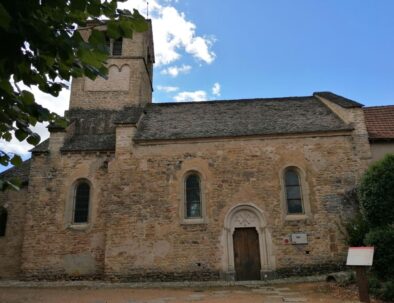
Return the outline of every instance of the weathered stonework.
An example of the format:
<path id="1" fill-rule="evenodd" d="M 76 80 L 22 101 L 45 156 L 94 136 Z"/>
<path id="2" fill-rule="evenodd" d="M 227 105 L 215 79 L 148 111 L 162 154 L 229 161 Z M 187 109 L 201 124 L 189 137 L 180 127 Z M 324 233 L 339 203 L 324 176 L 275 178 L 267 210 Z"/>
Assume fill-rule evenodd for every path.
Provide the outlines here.
<path id="1" fill-rule="evenodd" d="M 269 235 L 261 248 L 269 251 L 269 260 L 264 270 L 269 271 L 322 264 L 343 262 L 346 251 L 341 225 L 342 196 L 346 190 L 352 188 L 361 172 L 358 158 L 354 155 L 351 135 L 336 136 L 271 138 L 226 140 L 218 142 L 181 142 L 170 144 L 134 145 L 133 150 L 125 151 L 117 157 L 103 153 L 67 153 L 54 159 L 49 155 L 36 156 L 32 162 L 29 188 L 32 193 L 27 210 L 22 269 L 25 277 L 75 277 L 88 275 L 129 280 L 156 279 L 194 277 L 213 279 L 228 273 L 228 248 L 226 244 L 225 219 L 231 209 L 240 205 L 253 205 L 260 209 L 266 221 L 265 226 L 257 226 Z M 302 220 L 288 221 L 283 219 L 284 210 L 281 201 L 281 183 L 278 171 L 288 165 L 296 165 L 306 171 L 311 211 L 310 216 Z M 179 211 L 182 206 L 182 176 L 189 168 L 198 171 L 204 176 L 203 183 L 206 212 L 205 222 L 198 224 L 184 224 Z M 86 177 L 93 185 L 92 214 L 88 225 L 82 230 L 68 224 L 65 213 L 70 200 L 70 189 L 75 180 Z M 307 232 L 308 245 L 296 245 L 284 244 L 284 239 L 294 232 Z M 50 170 L 51 178 L 46 177 Z"/>
<path id="2" fill-rule="evenodd" d="M 71 123 L 67 129 L 52 129 L 50 139 L 34 149 L 28 176 L 29 186 L 19 193 L 2 193 L 0 206 L 6 203 L 10 218 L 6 237 L 0 238 L 0 277 L 17 277 L 27 279 L 107 279 L 125 281 L 158 280 L 211 280 L 236 278 L 233 233 L 236 228 L 255 228 L 257 232 L 261 278 L 315 273 L 340 268 L 343 264 L 347 250 L 343 224 L 354 209 L 345 203 L 344 195 L 354 188 L 369 162 L 371 153 L 361 105 L 343 98 L 338 101 L 326 93 L 296 98 L 241 100 L 237 101 L 151 105 L 152 77 L 151 70 L 153 43 L 150 31 L 124 41 L 122 57 L 110 57 L 108 64 L 116 71 L 130 69 L 130 73 L 115 74 L 116 86 L 102 80 L 73 79 L 69 116 Z M 288 167 L 295 168 L 299 174 L 302 193 L 303 213 L 287 214 L 284 173 Z M 185 218 L 185 178 L 192 172 L 198 174 L 201 181 L 201 218 Z M 87 223 L 73 223 L 75 187 L 82 180 L 91 186 Z M 306 233 L 308 244 L 291 244 L 288 239 L 292 233 Z"/>
<path id="3" fill-rule="evenodd" d="M 119 109 L 125 106 L 139 105 L 143 105 L 151 101 L 153 88 L 152 83 L 153 72 L 152 65 L 154 61 L 154 53 L 152 35 L 152 30 L 141 33 L 134 33 L 133 39 L 123 39 L 122 52 L 122 56 L 111 56 L 107 61 L 109 69 L 109 79 L 98 78 L 94 81 L 87 78 L 77 78 L 73 79 L 70 99 L 70 108 L 95 109 Z M 89 35 L 89 29 L 80 29 L 82 35 L 86 40 Z M 105 26 L 101 26 L 101 30 L 105 30 Z"/>
<path id="4" fill-rule="evenodd" d="M 5 236 L 0 238 L 0 279 L 6 279 L 18 277 L 20 275 L 21 261 L 21 255 L 24 231 L 24 222 L 26 210 L 26 202 L 29 195 L 27 187 L 24 187 L 20 192 L 10 191 L 0 193 L 0 207 L 4 207 L 7 211 L 8 217 Z"/>

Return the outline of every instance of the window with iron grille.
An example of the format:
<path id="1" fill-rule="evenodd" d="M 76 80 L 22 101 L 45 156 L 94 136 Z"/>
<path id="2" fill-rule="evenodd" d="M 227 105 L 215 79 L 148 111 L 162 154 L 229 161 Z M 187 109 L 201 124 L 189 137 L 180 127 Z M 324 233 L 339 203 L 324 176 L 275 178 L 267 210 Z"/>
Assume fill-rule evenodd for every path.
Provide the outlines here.
<path id="1" fill-rule="evenodd" d="M 186 208 L 186 212 L 185 214 L 186 218 L 202 218 L 201 201 L 201 186 L 200 177 L 196 174 L 190 174 L 185 181 L 185 190 L 186 202 L 185 200 Z"/>
<path id="2" fill-rule="evenodd" d="M 75 189 L 74 208 L 73 219 L 73 223 L 87 223 L 88 221 L 89 214 L 90 192 L 90 186 L 87 182 L 83 181 L 79 183 L 78 183 Z"/>
<path id="3" fill-rule="evenodd" d="M 298 172 L 294 168 L 286 169 L 285 176 L 286 197 L 287 205 L 287 210 L 288 214 L 302 214 L 303 212 L 302 197 L 302 193 L 300 184 L 300 180 Z"/>

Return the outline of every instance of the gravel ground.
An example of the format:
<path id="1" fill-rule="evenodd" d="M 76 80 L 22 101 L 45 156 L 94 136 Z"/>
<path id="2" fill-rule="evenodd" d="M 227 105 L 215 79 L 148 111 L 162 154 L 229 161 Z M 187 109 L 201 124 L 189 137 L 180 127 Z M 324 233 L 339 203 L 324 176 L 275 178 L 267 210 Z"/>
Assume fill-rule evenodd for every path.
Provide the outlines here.
<path id="1" fill-rule="evenodd" d="M 103 283 L 92 283 L 87 286 L 80 282 L 61 286 L 61 281 L 57 285 L 51 284 L 51 288 L 43 284 L 48 282 L 34 282 L 37 284 L 41 283 L 39 287 L 31 285 L 13 285 L 6 286 L 4 281 L 0 285 L 0 303 L 31 303 L 35 302 L 46 303 L 168 303 L 190 302 L 205 303 L 246 303 L 255 302 L 268 303 L 291 302 L 350 303 L 359 302 L 355 291 L 339 287 L 335 283 L 317 282 L 264 285 L 260 283 L 228 286 L 202 285 L 185 286 L 181 288 L 174 287 L 156 288 L 130 288 L 126 283 L 119 287 L 115 284 Z"/>

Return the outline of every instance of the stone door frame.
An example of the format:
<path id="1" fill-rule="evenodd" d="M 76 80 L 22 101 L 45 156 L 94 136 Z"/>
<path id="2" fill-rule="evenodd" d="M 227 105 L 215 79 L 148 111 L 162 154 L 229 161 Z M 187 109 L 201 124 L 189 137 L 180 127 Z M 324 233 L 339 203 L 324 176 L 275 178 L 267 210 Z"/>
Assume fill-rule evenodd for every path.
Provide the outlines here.
<path id="1" fill-rule="evenodd" d="M 260 269 L 261 279 L 266 279 L 275 268 L 274 259 L 272 252 L 272 240 L 270 234 L 267 229 L 267 222 L 261 210 L 258 207 L 251 203 L 235 205 L 234 207 L 229 210 L 225 218 L 224 226 L 225 234 L 225 243 L 224 247 L 226 264 L 224 270 L 226 280 L 235 280 L 234 250 L 233 243 L 233 235 L 235 228 L 250 227 L 256 228 L 259 240 L 260 257 L 261 271 Z"/>

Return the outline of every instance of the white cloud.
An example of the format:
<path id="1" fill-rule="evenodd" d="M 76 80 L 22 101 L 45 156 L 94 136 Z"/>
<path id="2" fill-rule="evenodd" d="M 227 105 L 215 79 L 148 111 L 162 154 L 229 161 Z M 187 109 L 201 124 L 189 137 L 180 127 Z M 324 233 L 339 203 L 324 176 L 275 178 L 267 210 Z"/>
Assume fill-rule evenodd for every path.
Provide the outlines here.
<path id="1" fill-rule="evenodd" d="M 207 100 L 207 94 L 205 91 L 201 90 L 196 90 L 198 91 L 186 91 L 178 93 L 174 98 L 175 101 L 178 102 L 200 101 L 204 101 Z"/>
<path id="2" fill-rule="evenodd" d="M 161 71 L 161 74 L 165 75 L 169 75 L 173 77 L 177 77 L 180 74 L 185 74 L 189 72 L 193 68 L 189 65 L 182 64 L 184 65 L 180 66 L 171 66 Z"/>
<path id="3" fill-rule="evenodd" d="M 212 88 L 212 94 L 215 96 L 220 96 L 221 94 L 221 87 L 219 83 L 217 82 L 215 83 L 214 84 Z"/>
<path id="4" fill-rule="evenodd" d="M 180 50 L 182 50 L 199 60 L 209 64 L 213 62 L 215 58 L 215 54 L 211 49 L 214 39 L 210 37 L 196 35 L 196 25 L 187 19 L 184 13 L 178 11 L 175 7 L 171 6 L 171 1 L 165 1 L 151 0 L 149 3 L 149 16 L 152 20 L 153 25 L 156 62 L 157 67 L 164 64 L 169 64 L 181 58 Z M 136 8 L 142 15 L 146 16 L 147 6 L 146 1 L 142 0 L 130 0 L 120 5 L 120 7 L 129 9 Z"/>
<path id="5" fill-rule="evenodd" d="M 175 91 L 179 90 L 179 87 L 171 86 L 164 86 L 158 85 L 157 88 L 159 91 L 163 91 L 167 93 L 175 92 Z"/>

